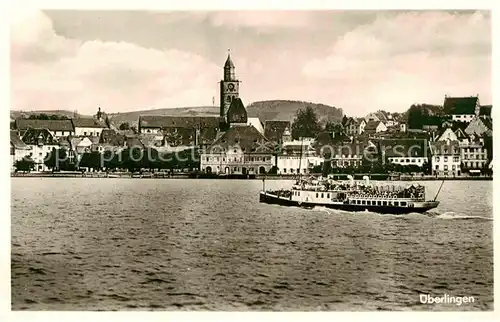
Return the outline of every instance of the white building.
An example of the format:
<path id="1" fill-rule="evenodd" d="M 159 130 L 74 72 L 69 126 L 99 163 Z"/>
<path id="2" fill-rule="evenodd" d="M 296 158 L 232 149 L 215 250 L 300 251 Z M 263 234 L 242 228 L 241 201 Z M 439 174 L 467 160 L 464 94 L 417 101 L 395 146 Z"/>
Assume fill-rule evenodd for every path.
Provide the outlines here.
<path id="1" fill-rule="evenodd" d="M 230 128 L 214 141 L 212 145 L 203 152 L 200 157 L 200 166 L 202 171 L 206 173 L 243 174 L 263 174 L 269 172 L 274 165 L 273 146 L 254 126 L 235 126 Z"/>
<path id="2" fill-rule="evenodd" d="M 312 145 L 315 140 L 309 139 L 302 139 L 304 140 L 285 141 L 282 145 L 280 153 L 277 156 L 276 163 L 278 174 L 290 175 L 295 174 L 308 174 L 312 168 L 320 164 L 322 160 L 316 156 L 314 147 Z M 288 137 L 287 129 L 284 134 L 285 137 Z"/>
<path id="3" fill-rule="evenodd" d="M 16 161 L 18 161 L 30 155 L 31 151 L 31 148 L 24 143 L 19 136 L 17 131 L 10 131 L 10 155 L 11 171 L 14 171 L 15 169 L 14 165 Z"/>
<path id="4" fill-rule="evenodd" d="M 457 141 L 437 141 L 430 143 L 431 155 L 431 165 L 432 173 L 436 175 L 453 176 L 461 176 L 461 158 L 459 144 Z"/>
<path id="5" fill-rule="evenodd" d="M 451 115 L 453 121 L 470 122 L 475 116 L 479 115 L 480 109 L 480 104 L 478 96 L 472 97 L 449 97 L 445 96 L 443 108 L 446 114 Z"/>
<path id="6" fill-rule="evenodd" d="M 46 129 L 29 129 L 23 134 L 22 141 L 31 149 L 29 155 L 35 164 L 35 171 L 47 171 L 49 170 L 44 163 L 49 154 L 54 148 L 59 150 L 60 146 L 58 140 Z"/>

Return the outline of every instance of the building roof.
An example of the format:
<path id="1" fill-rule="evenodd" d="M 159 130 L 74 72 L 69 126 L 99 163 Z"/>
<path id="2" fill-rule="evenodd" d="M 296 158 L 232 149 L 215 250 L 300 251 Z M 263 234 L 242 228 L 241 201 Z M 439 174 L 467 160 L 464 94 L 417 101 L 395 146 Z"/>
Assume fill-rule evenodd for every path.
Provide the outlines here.
<path id="1" fill-rule="evenodd" d="M 264 131 L 264 135 L 267 139 L 272 141 L 275 142 L 280 142 L 282 139 L 283 134 L 286 129 L 291 129 L 291 122 L 289 121 L 277 120 L 266 120 L 265 123 Z"/>
<path id="2" fill-rule="evenodd" d="M 491 118 L 492 106 L 493 105 L 483 105 L 485 106 L 480 106 L 479 112 L 479 116 L 490 116 Z"/>
<path id="3" fill-rule="evenodd" d="M 73 124 L 76 129 L 76 127 L 85 128 L 105 128 L 107 127 L 104 121 L 100 121 L 96 119 L 92 118 L 75 118 L 77 119 L 72 119 Z"/>
<path id="4" fill-rule="evenodd" d="M 477 106 L 478 97 L 446 97 L 444 103 L 443 109 L 446 114 L 453 114 L 457 115 L 466 114 L 475 114 L 476 104 Z"/>
<path id="5" fill-rule="evenodd" d="M 240 148 L 243 153 L 272 153 L 274 150 L 274 144 L 267 139 L 254 127 L 250 125 L 251 126 L 245 126 L 231 127 L 214 141 L 208 150 L 217 153 L 221 153 L 221 147 L 225 151 L 229 151 L 229 149 Z"/>
<path id="6" fill-rule="evenodd" d="M 173 127 L 198 128 L 219 128 L 219 117 L 209 116 L 159 116 L 149 115 L 147 116 L 139 116 L 139 127 L 144 128 L 164 128 Z"/>
<path id="7" fill-rule="evenodd" d="M 228 56 L 224 66 L 224 68 L 235 68 L 235 66 L 231 58 L 229 53 Z"/>
<path id="8" fill-rule="evenodd" d="M 234 98 L 231 102 L 230 106 L 227 112 L 227 118 L 229 123 L 244 123 L 246 124 L 248 119 L 247 116 L 247 112 L 245 108 L 241 99 L 239 98 Z"/>
<path id="9" fill-rule="evenodd" d="M 22 140 L 25 144 L 32 145 L 36 145 L 40 143 L 42 143 L 46 145 L 58 145 L 59 143 L 57 139 L 53 136 L 49 130 L 45 128 L 43 129 L 28 128 L 24 134 L 22 138 Z"/>
<path id="10" fill-rule="evenodd" d="M 16 129 L 24 131 L 29 128 L 38 129 L 47 129 L 52 132 L 59 131 L 75 131 L 71 120 L 48 120 L 26 119 L 16 119 Z"/>
<path id="11" fill-rule="evenodd" d="M 24 150 L 29 150 L 30 148 L 23 142 L 19 136 L 17 131 L 10 131 L 10 141 L 12 145 L 13 145 L 15 149 Z"/>
<path id="12" fill-rule="evenodd" d="M 381 152 L 387 157 L 426 157 L 428 150 L 428 141 L 425 139 L 385 139 L 377 141 L 378 147 Z"/>
<path id="13" fill-rule="evenodd" d="M 480 117 L 480 118 L 485 126 L 490 130 L 493 130 L 492 125 L 492 119 L 489 117 Z"/>
<path id="14" fill-rule="evenodd" d="M 376 130 L 376 129 L 381 122 L 382 121 L 368 121 L 366 124 L 365 129 L 364 127 L 365 131 Z"/>
<path id="15" fill-rule="evenodd" d="M 119 146 L 123 147 L 125 144 L 126 140 L 126 136 L 119 133 L 111 129 L 103 129 L 100 136 L 99 144 L 104 145 Z"/>

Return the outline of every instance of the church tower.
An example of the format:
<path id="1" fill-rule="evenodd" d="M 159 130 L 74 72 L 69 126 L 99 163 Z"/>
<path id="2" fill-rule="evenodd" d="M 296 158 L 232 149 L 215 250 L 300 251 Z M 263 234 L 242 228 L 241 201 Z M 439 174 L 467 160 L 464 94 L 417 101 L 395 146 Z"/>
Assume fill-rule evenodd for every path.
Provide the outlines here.
<path id="1" fill-rule="evenodd" d="M 230 53 L 228 51 L 228 56 L 224 66 L 224 77 L 220 84 L 220 117 L 224 119 L 227 123 L 227 114 L 228 110 L 231 105 L 232 101 L 239 98 L 239 80 L 236 79 L 235 71 L 235 67 L 231 59 Z"/>

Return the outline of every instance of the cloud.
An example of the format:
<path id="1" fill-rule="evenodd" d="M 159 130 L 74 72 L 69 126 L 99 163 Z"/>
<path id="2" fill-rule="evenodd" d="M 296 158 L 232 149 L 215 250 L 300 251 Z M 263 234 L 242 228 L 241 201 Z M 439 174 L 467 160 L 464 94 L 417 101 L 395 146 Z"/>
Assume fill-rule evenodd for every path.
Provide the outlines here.
<path id="1" fill-rule="evenodd" d="M 271 27 L 274 28 L 307 28 L 313 25 L 315 15 L 315 11 L 219 11 L 221 12 L 210 13 L 208 16 L 212 24 L 216 26 L 231 26 L 236 28 L 245 27 L 257 28 L 263 30 Z"/>
<path id="2" fill-rule="evenodd" d="M 33 110 L 56 109 L 77 110 L 81 113 L 93 114 L 99 105 L 105 110 L 116 112 L 146 109 L 151 107 L 160 108 L 199 105 L 210 105 L 217 88 L 216 80 L 220 78 L 220 67 L 195 54 L 174 49 L 162 50 L 142 47 L 133 43 L 104 41 L 83 41 L 66 38 L 56 34 L 51 21 L 44 13 L 36 12 L 24 16 L 13 24 L 11 30 L 11 85 L 12 109 L 21 110 Z"/>
<path id="3" fill-rule="evenodd" d="M 384 16 L 367 25 L 360 26 L 347 33 L 332 45 L 328 56 L 308 61 L 301 72 L 307 77 L 337 83 L 339 94 L 344 95 L 350 94 L 351 101 L 345 104 L 352 105 L 362 96 L 366 103 L 362 106 L 357 106 L 358 109 L 369 110 L 384 108 L 395 110 L 402 110 L 401 105 L 426 100 L 441 102 L 445 94 L 461 96 L 481 94 L 487 101 L 491 99 L 491 33 L 490 18 L 488 14 L 480 12 L 468 15 L 443 12 L 408 12 L 389 17 Z"/>

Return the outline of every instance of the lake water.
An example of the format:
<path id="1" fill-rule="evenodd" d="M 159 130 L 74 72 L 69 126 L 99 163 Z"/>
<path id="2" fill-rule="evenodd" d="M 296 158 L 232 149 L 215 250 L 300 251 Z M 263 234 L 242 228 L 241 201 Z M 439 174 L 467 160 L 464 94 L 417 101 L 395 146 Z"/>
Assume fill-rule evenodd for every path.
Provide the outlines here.
<path id="1" fill-rule="evenodd" d="M 309 210 L 258 203 L 258 194 L 263 182 L 256 180 L 193 180 L 46 178 L 11 178 L 12 206 L 11 220 L 12 242 L 12 310 L 340 310 L 355 311 L 378 310 L 493 310 L 493 222 L 491 181 L 446 181 L 440 194 L 441 205 L 429 214 L 411 214 L 407 216 L 381 215 L 373 213 L 351 213 L 318 208 Z M 420 304 L 419 294 L 459 296 L 474 296 L 473 304 Z M 288 187 L 292 182 L 268 180 L 265 188 Z M 441 182 L 423 182 L 432 198 Z"/>

